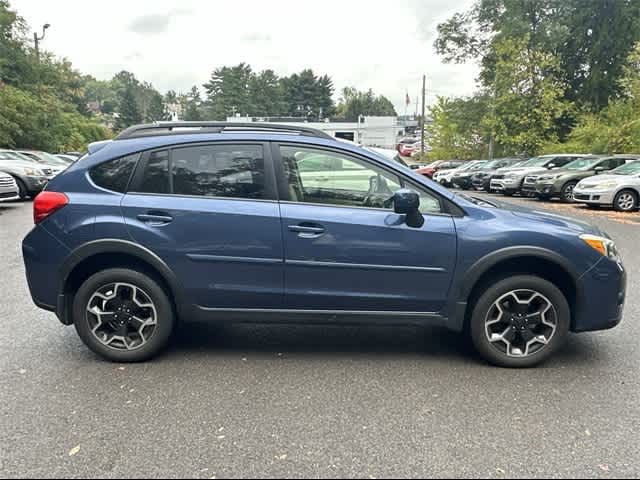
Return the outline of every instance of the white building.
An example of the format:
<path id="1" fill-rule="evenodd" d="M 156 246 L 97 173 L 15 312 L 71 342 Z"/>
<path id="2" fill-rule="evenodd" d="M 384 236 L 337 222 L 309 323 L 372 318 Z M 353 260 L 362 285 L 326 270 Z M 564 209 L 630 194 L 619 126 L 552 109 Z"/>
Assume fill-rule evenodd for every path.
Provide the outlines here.
<path id="1" fill-rule="evenodd" d="M 349 140 L 366 146 L 395 149 L 398 138 L 404 134 L 408 125 L 404 122 L 399 122 L 397 117 L 366 117 L 362 116 L 359 122 L 343 122 L 339 121 L 311 122 L 294 119 L 278 119 L 243 117 L 227 117 L 228 122 L 248 123 L 259 122 L 266 122 L 294 126 L 298 126 L 302 124 L 306 127 L 317 129 L 325 132 L 334 137 Z"/>

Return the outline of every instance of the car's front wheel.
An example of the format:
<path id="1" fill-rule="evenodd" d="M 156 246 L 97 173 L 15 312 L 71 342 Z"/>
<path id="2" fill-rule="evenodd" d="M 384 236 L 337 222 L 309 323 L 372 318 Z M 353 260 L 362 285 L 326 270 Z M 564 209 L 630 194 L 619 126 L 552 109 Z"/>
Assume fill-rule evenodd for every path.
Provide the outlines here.
<path id="1" fill-rule="evenodd" d="M 561 198 L 564 203 L 570 203 L 574 202 L 574 197 L 573 193 L 575 188 L 577 184 L 577 182 L 573 181 L 574 182 L 569 182 L 563 186 L 561 193 Z"/>
<path id="2" fill-rule="evenodd" d="M 152 358 L 167 346 L 174 328 L 175 320 L 172 306 L 166 293 L 159 283 L 151 277 L 138 271 L 121 268 L 115 268 L 99 272 L 88 278 L 80 287 L 75 297 L 73 305 L 73 318 L 75 327 L 79 336 L 89 349 L 108 360 L 116 362 L 141 362 Z"/>
<path id="3" fill-rule="evenodd" d="M 534 366 L 546 360 L 563 345 L 568 335 L 570 323 L 570 310 L 567 300 L 561 291 L 552 283 L 539 277 L 527 275 L 519 275 L 501 280 L 482 293 L 475 304 L 471 317 L 469 331 L 475 347 L 483 358 L 494 365 L 511 368 L 524 368 Z"/>
<path id="4" fill-rule="evenodd" d="M 615 210 L 623 212 L 630 212 L 638 209 L 639 205 L 638 195 L 632 190 L 622 190 L 615 197 L 613 205 Z"/>

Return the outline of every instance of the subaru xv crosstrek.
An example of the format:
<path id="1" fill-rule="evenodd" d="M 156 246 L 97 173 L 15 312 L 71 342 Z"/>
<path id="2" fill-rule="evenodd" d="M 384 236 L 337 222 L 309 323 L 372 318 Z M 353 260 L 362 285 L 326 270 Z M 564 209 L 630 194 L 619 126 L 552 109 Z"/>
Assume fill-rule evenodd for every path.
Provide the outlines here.
<path id="1" fill-rule="evenodd" d="M 621 322 L 627 276 L 614 242 L 597 227 L 553 215 L 457 195 L 394 161 L 310 128 L 261 124 L 195 123 L 163 123 L 130 127 L 113 140 L 90 145 L 88 154 L 52 180 L 34 202 L 35 227 L 22 242 L 29 288 L 37 306 L 55 313 L 63 325 L 73 325 L 88 348 L 111 361 L 130 362 L 149 360 L 166 347 L 176 326 L 192 321 L 223 322 L 436 325 L 469 335 L 481 356 L 493 364 L 508 367 L 528 367 L 539 363 L 561 348 L 569 333 L 609 329 Z"/>

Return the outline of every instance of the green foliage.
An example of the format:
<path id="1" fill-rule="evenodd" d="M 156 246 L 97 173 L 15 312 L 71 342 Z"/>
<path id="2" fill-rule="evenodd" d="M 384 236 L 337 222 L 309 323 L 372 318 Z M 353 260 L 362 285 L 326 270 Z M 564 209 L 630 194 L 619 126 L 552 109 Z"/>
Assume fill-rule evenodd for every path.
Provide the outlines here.
<path id="1" fill-rule="evenodd" d="M 127 85 L 119 96 L 119 115 L 117 119 L 116 125 L 118 129 L 124 129 L 135 124 L 141 123 L 143 118 L 137 104 L 134 92 L 134 85 Z"/>
<path id="2" fill-rule="evenodd" d="M 429 154 L 429 159 L 476 159 L 485 158 L 488 153 L 487 147 L 490 135 L 489 127 L 486 121 L 490 108 L 490 100 L 487 96 L 479 94 L 469 98 L 450 99 L 443 97 L 439 97 L 435 105 L 431 106 L 430 113 L 434 122 L 426 127 L 429 144 L 433 150 Z"/>
<path id="3" fill-rule="evenodd" d="M 384 96 L 376 96 L 371 89 L 366 92 L 362 92 L 352 87 L 347 87 L 342 90 L 342 97 L 337 109 L 337 113 L 338 117 L 354 121 L 361 115 L 370 116 L 397 116 L 394 105 Z"/>

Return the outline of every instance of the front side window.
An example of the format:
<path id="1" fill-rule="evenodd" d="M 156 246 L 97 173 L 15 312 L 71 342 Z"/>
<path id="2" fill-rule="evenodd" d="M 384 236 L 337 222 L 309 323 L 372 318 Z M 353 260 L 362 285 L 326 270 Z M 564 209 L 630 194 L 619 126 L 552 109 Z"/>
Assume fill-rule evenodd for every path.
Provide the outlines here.
<path id="1" fill-rule="evenodd" d="M 265 170 L 262 147 L 258 145 L 205 145 L 174 149 L 172 153 L 173 192 L 179 195 L 257 199 L 265 199 Z"/>
<path id="2" fill-rule="evenodd" d="M 393 208 L 392 199 L 395 192 L 401 188 L 400 181 L 398 177 L 364 161 L 337 153 L 301 147 L 281 146 L 281 153 L 289 186 L 289 196 L 292 201 L 343 206 L 378 208 Z"/>
<path id="3" fill-rule="evenodd" d="M 93 182 L 100 187 L 112 191 L 121 193 L 125 192 L 139 156 L 138 154 L 135 154 L 102 163 L 90 169 L 89 174 Z"/>

